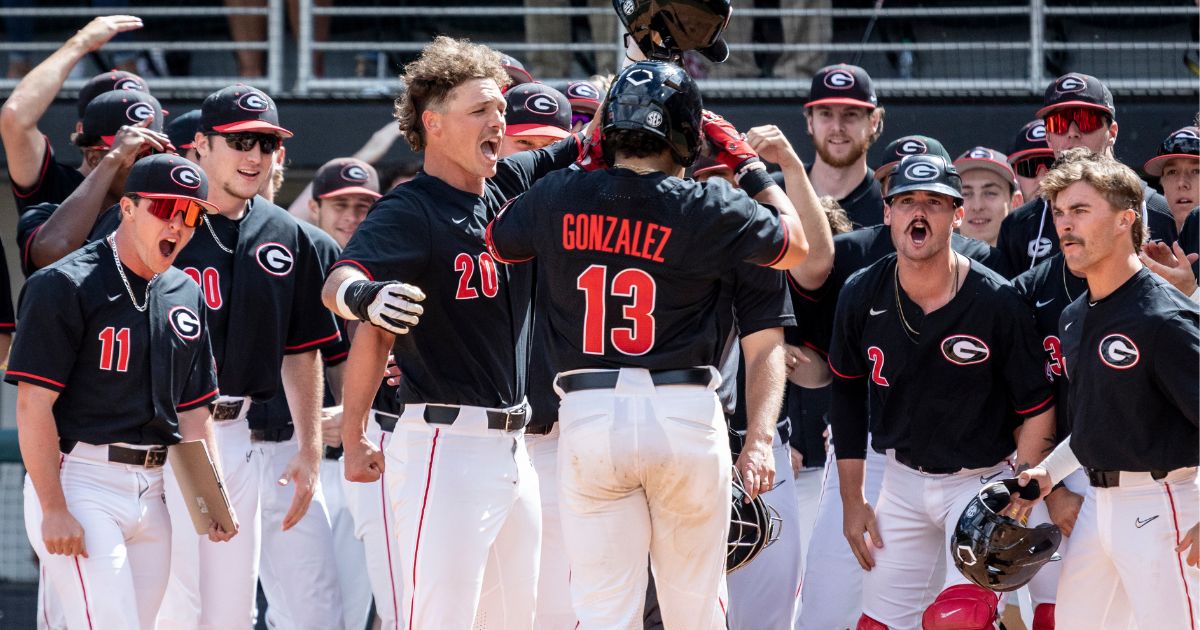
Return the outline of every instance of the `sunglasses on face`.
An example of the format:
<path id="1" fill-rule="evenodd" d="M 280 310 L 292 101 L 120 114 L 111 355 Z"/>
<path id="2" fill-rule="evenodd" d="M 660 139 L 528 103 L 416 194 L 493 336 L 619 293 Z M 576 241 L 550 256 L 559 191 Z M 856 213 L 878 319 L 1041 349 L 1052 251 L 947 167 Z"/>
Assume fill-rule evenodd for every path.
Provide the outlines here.
<path id="1" fill-rule="evenodd" d="M 1029 178 L 1034 178 L 1053 166 L 1055 159 L 1052 155 L 1038 156 L 1022 159 L 1012 164 L 1013 169 L 1018 176 Z"/>
<path id="2" fill-rule="evenodd" d="M 238 132 L 236 133 L 224 133 L 214 134 L 222 137 L 229 148 L 243 152 L 251 151 L 257 144 L 264 153 L 273 153 L 281 144 L 281 139 L 276 135 L 250 132 Z"/>
<path id="3" fill-rule="evenodd" d="M 135 203 L 140 200 L 149 202 L 147 210 L 151 215 L 169 223 L 173 220 L 176 214 L 182 213 L 183 217 L 182 221 L 185 227 L 194 228 L 199 226 L 207 210 L 204 206 L 192 200 L 181 198 L 149 199 L 141 197 L 131 197 Z"/>
<path id="4" fill-rule="evenodd" d="M 1080 133 L 1086 134 L 1094 132 L 1107 124 L 1107 114 L 1101 110 L 1089 108 L 1064 108 L 1045 115 L 1044 122 L 1047 133 L 1058 135 L 1064 135 L 1068 133 L 1071 123 L 1075 123 Z"/>

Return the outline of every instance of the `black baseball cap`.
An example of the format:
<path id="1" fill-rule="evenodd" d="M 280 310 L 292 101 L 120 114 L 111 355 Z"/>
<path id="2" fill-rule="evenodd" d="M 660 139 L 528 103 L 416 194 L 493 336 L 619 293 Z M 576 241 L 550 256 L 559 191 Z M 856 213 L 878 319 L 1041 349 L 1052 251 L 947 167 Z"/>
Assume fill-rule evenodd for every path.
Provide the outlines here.
<path id="1" fill-rule="evenodd" d="M 692 167 L 692 177 L 696 178 L 703 174 L 714 174 L 723 173 L 727 175 L 732 175 L 733 171 L 730 167 L 717 161 L 711 157 L 707 156 L 698 156 Z"/>
<path id="2" fill-rule="evenodd" d="M 88 80 L 81 88 L 78 95 L 77 104 L 78 115 L 81 120 L 85 113 L 87 105 L 97 96 L 103 93 L 116 90 L 130 90 L 151 93 L 145 81 L 138 75 L 126 71 L 112 70 L 97 75 Z"/>
<path id="3" fill-rule="evenodd" d="M 165 154 L 157 154 L 135 161 L 124 184 L 124 194 L 137 196 L 150 199 L 165 199 L 170 198 L 185 199 L 199 203 L 211 212 L 218 212 L 217 207 L 208 201 L 208 179 L 203 169 L 198 165 L 177 155 Z"/>
<path id="4" fill-rule="evenodd" d="M 248 132 L 270 133 L 286 138 L 294 136 L 292 132 L 279 126 L 278 111 L 274 102 L 269 96 L 257 89 L 246 85 L 239 84 L 224 88 L 208 96 L 202 104 L 200 122 L 198 130 L 203 133 L 225 133 Z"/>
<path id="5" fill-rule="evenodd" d="M 174 146 L 178 149 L 185 149 L 192 148 L 195 135 L 200 123 L 200 110 L 191 110 L 179 116 L 172 117 L 165 127 L 165 132 Z"/>
<path id="6" fill-rule="evenodd" d="M 547 136 L 561 139 L 570 135 L 572 111 L 567 97 L 557 90 L 544 84 L 536 83 L 524 83 L 511 88 L 505 95 L 507 102 L 505 136 Z"/>
<path id="7" fill-rule="evenodd" d="M 534 80 L 532 76 L 520 61 L 513 57 L 504 53 L 500 53 L 501 61 L 502 66 L 508 74 L 512 82 L 508 86 L 509 89 L 521 84 L 532 82 Z"/>
<path id="8" fill-rule="evenodd" d="M 1147 174 L 1157 177 L 1161 177 L 1164 165 L 1168 160 L 1177 158 L 1196 159 L 1200 160 L 1200 129 L 1194 126 L 1188 126 L 1175 131 L 1166 138 L 1159 147 L 1157 156 L 1146 162 L 1143 168 Z"/>
<path id="9" fill-rule="evenodd" d="M 821 68 L 812 78 L 809 100 L 805 104 L 806 108 L 818 105 L 852 105 L 874 110 L 879 104 L 869 74 L 862 67 L 846 64 L 838 64 Z"/>
<path id="10" fill-rule="evenodd" d="M 958 172 L 953 164 L 939 156 L 929 155 L 909 155 L 901 160 L 893 174 L 885 201 L 890 204 L 897 195 L 913 191 L 924 191 L 944 194 L 956 199 L 958 203 L 962 204 L 961 180 Z"/>
<path id="11" fill-rule="evenodd" d="M 139 124 L 148 117 L 154 116 L 148 128 L 159 133 L 163 128 L 163 111 L 156 98 L 145 92 L 131 90 L 108 91 L 98 95 L 89 103 L 82 119 L 82 129 L 75 139 L 78 146 L 111 148 L 114 139 L 122 126 Z"/>
<path id="12" fill-rule="evenodd" d="M 939 141 L 931 137 L 923 135 L 909 135 L 898 138 L 887 145 L 884 150 L 884 157 L 885 163 L 875 170 L 875 179 L 881 181 L 893 172 L 902 158 L 908 155 L 938 155 L 948 162 L 952 159 L 950 155 Z"/>
<path id="13" fill-rule="evenodd" d="M 572 113 L 588 113 L 595 114 L 601 102 L 601 95 L 599 89 L 589 81 L 573 81 L 568 83 L 566 91 L 566 96 L 571 106 Z"/>
<path id="14" fill-rule="evenodd" d="M 1017 183 L 1014 170 L 1010 165 L 1006 155 L 996 150 L 980 145 L 966 151 L 955 160 L 953 164 L 960 174 L 970 170 L 981 169 L 990 171 L 997 174 L 1010 184 L 1015 190 Z"/>
<path id="15" fill-rule="evenodd" d="M 326 163 L 317 171 L 312 184 L 312 196 L 317 199 L 325 199 L 331 197 L 356 194 L 365 195 L 375 198 L 381 197 L 378 173 L 370 164 L 355 158 L 337 158 Z"/>
<path id="16" fill-rule="evenodd" d="M 1044 123 L 1041 119 L 1036 119 L 1023 126 L 1012 142 L 1008 156 L 1008 160 L 1011 165 L 1022 159 L 1037 156 L 1049 156 L 1053 154 L 1046 139 L 1046 131 Z"/>
<path id="17" fill-rule="evenodd" d="M 1070 107 L 1078 107 L 1104 110 L 1111 117 L 1115 117 L 1115 108 L 1110 90 L 1098 79 L 1090 75 L 1079 73 L 1068 73 L 1058 78 L 1047 87 L 1044 96 L 1044 106 L 1035 114 L 1039 118 L 1044 118 L 1050 111 Z"/>

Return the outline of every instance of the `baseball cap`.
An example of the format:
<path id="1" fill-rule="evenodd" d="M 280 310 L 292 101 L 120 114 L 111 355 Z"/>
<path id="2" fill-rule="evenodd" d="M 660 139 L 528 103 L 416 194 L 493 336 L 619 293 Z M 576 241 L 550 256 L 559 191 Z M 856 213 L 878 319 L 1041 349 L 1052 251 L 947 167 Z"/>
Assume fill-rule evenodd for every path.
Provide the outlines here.
<path id="1" fill-rule="evenodd" d="M 1146 162 L 1143 168 L 1146 173 L 1156 177 L 1160 177 L 1165 164 L 1169 159 L 1181 158 L 1200 159 L 1200 129 L 1194 126 L 1188 126 L 1172 132 L 1160 145 L 1157 156 Z"/>
<path id="2" fill-rule="evenodd" d="M 200 120 L 200 110 L 191 110 L 179 116 L 172 118 L 165 127 L 165 132 L 174 146 L 178 149 L 186 149 L 191 148 Z"/>
<path id="3" fill-rule="evenodd" d="M 284 138 L 293 137 L 293 133 L 279 126 L 278 111 L 273 100 L 260 90 L 246 85 L 239 84 L 224 88 L 209 95 L 202 104 L 200 122 L 198 130 L 205 133 L 223 133 L 250 132 L 273 133 Z"/>
<path id="4" fill-rule="evenodd" d="M 573 81 L 568 83 L 566 90 L 566 96 L 570 104 L 573 113 L 590 113 L 594 115 L 600 105 L 601 95 L 598 89 L 591 83 L 587 81 Z"/>
<path id="5" fill-rule="evenodd" d="M 157 154 L 140 159 L 134 163 L 125 182 L 124 193 L 150 199 L 184 199 L 196 202 L 205 207 L 210 212 L 218 212 L 217 207 L 208 201 L 208 179 L 202 167 L 179 156 L 167 154 Z"/>
<path id="6" fill-rule="evenodd" d="M 1044 106 L 1035 114 L 1039 118 L 1044 118 L 1046 114 L 1057 109 L 1076 107 L 1105 110 L 1111 117 L 1115 117 L 1115 108 L 1110 90 L 1096 77 L 1080 73 L 1068 73 L 1058 78 L 1047 87 L 1044 96 Z"/>
<path id="7" fill-rule="evenodd" d="M 76 144 L 92 147 L 96 146 L 111 147 L 114 139 L 122 126 L 138 124 L 148 117 L 153 116 L 149 129 L 160 132 L 163 128 L 163 113 L 160 105 L 156 98 L 145 92 L 120 90 L 106 92 L 97 96 L 89 103 L 82 119 L 82 129 L 76 139 Z"/>
<path id="8" fill-rule="evenodd" d="M 893 172 L 902 158 L 908 155 L 922 155 L 926 154 L 939 156 L 948 162 L 951 160 L 950 155 L 939 141 L 931 137 L 922 135 L 909 135 L 898 138 L 887 145 L 884 150 L 884 159 L 887 161 L 875 170 L 875 179 L 882 180 Z"/>
<path id="9" fill-rule="evenodd" d="M 317 171 L 312 184 L 312 197 L 320 199 L 344 195 L 360 194 L 376 198 L 381 197 L 378 173 L 370 164 L 355 158 L 337 158 L 326 163 Z"/>
<path id="10" fill-rule="evenodd" d="M 960 155 L 953 164 L 960 174 L 971 170 L 979 169 L 988 170 L 997 174 L 1015 188 L 1017 184 L 1014 170 L 1009 164 L 1007 155 L 993 149 L 981 146 L 976 146 Z"/>
<path id="11" fill-rule="evenodd" d="M 728 166 L 719 162 L 712 158 L 707 156 L 698 156 L 692 167 L 692 177 L 696 178 L 703 174 L 715 174 L 719 172 L 724 171 L 732 176 L 732 169 Z"/>
<path id="12" fill-rule="evenodd" d="M 145 81 L 140 76 L 126 71 L 113 70 L 95 76 L 88 80 L 81 88 L 78 95 L 77 104 L 78 115 L 81 120 L 85 113 L 87 105 L 97 96 L 103 93 L 116 90 L 130 90 L 151 93 Z"/>
<path id="13" fill-rule="evenodd" d="M 821 68 L 812 78 L 809 100 L 805 104 L 806 108 L 818 105 L 851 105 L 875 109 L 878 103 L 871 79 L 866 70 L 858 66 L 846 64 L 838 64 Z"/>
<path id="14" fill-rule="evenodd" d="M 1024 125 L 1014 138 L 1008 154 L 1008 162 L 1012 164 L 1024 158 L 1041 155 L 1052 155 L 1053 153 L 1046 140 L 1046 131 L 1044 123 L 1041 119 L 1036 119 Z"/>
<path id="15" fill-rule="evenodd" d="M 923 191 L 939 193 L 953 197 L 962 204 L 961 181 L 958 171 L 953 164 L 939 156 L 929 155 L 910 155 L 903 158 L 895 170 L 885 202 L 890 203 L 898 194 L 914 191 Z"/>
<path id="16" fill-rule="evenodd" d="M 562 93 L 546 85 L 538 83 L 524 83 L 510 89 L 505 95 L 508 106 L 505 116 L 507 125 L 505 135 L 510 136 L 547 136 L 560 139 L 569 136 L 571 125 L 571 105 Z"/>
<path id="17" fill-rule="evenodd" d="M 518 85 L 531 82 L 534 80 L 531 74 L 525 68 L 521 62 L 512 56 L 500 52 L 501 64 L 508 74 L 512 81 L 508 87 L 510 89 Z"/>

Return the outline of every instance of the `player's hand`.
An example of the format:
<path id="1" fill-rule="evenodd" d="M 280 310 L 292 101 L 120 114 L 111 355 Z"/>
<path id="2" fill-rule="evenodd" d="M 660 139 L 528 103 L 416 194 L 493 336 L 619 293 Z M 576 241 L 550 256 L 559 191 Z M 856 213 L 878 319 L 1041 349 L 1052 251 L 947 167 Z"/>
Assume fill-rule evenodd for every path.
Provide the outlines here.
<path id="1" fill-rule="evenodd" d="M 782 131 L 776 125 L 765 125 L 751 128 L 746 134 L 746 138 L 750 146 L 758 155 L 762 159 L 779 165 L 784 168 L 797 167 L 803 167 L 803 163 Z"/>
<path id="2" fill-rule="evenodd" d="M 110 160 L 115 161 L 126 167 L 130 166 L 138 159 L 148 151 L 167 152 L 174 148 L 165 134 L 151 130 L 149 126 L 153 121 L 153 116 L 149 116 L 138 123 L 133 125 L 125 125 L 120 128 L 112 143 L 112 147 L 105 157 Z"/>
<path id="3" fill-rule="evenodd" d="M 773 486 L 775 474 L 774 460 L 771 442 L 764 440 L 748 440 L 743 447 L 737 459 L 735 465 L 741 475 L 744 490 L 746 494 L 744 501 L 748 503 L 761 493 L 771 490 Z"/>
<path id="4" fill-rule="evenodd" d="M 1047 471 L 1039 466 L 1023 470 L 1017 477 L 1019 486 L 1025 487 L 1032 481 L 1037 481 L 1040 493 L 1037 499 L 1029 500 L 1015 494 L 1011 496 L 1010 503 L 1012 511 L 1009 515 L 1015 518 L 1022 514 L 1027 514 L 1030 509 L 1046 497 L 1053 488 L 1053 484 Z"/>
<path id="5" fill-rule="evenodd" d="M 1066 536 L 1070 536 L 1082 505 L 1084 497 L 1073 492 L 1065 487 L 1053 490 L 1045 496 L 1045 503 L 1051 520 L 1062 532 Z"/>
<path id="6" fill-rule="evenodd" d="M 599 120 L 602 116 L 603 109 L 599 109 L 593 119 L 578 137 L 580 145 L 580 152 L 576 162 L 577 166 L 584 171 L 592 171 L 607 168 L 608 164 L 604 157 L 601 144 L 602 136 Z"/>
<path id="7" fill-rule="evenodd" d="M 51 554 L 88 557 L 84 540 L 84 531 L 81 525 L 66 508 L 56 510 L 44 511 L 41 528 L 43 540 L 47 550 Z"/>
<path id="8" fill-rule="evenodd" d="M 301 520 L 306 513 L 314 495 L 319 475 L 320 455 L 314 456 L 302 451 L 294 456 L 289 462 L 277 482 L 280 486 L 293 485 L 293 499 L 285 516 L 282 523 L 282 531 L 287 531 Z"/>
<path id="9" fill-rule="evenodd" d="M 423 312 L 423 307 L 416 303 L 425 300 L 425 294 L 417 287 L 399 282 L 380 282 L 359 280 L 352 283 L 345 292 L 344 297 L 345 304 L 360 321 L 366 321 L 396 335 L 407 333 L 411 327 L 416 325 Z"/>
<path id="10" fill-rule="evenodd" d="M 386 367 L 384 373 L 387 385 L 395 387 L 400 385 L 401 377 L 401 372 L 393 354 L 389 353 Z"/>
<path id="11" fill-rule="evenodd" d="M 215 520 L 210 522 L 210 527 L 206 537 L 212 542 L 225 542 L 231 539 L 238 533 L 240 526 L 232 506 L 230 506 L 230 513 L 233 523 L 233 531 L 227 531 L 219 524 Z"/>
<path id="12" fill-rule="evenodd" d="M 364 434 L 357 442 L 345 442 L 343 454 L 344 475 L 347 480 L 352 482 L 371 483 L 379 480 L 385 469 L 385 458 L 377 446 L 369 439 Z"/>
<path id="13" fill-rule="evenodd" d="M 788 344 L 785 344 L 785 365 L 786 375 L 790 380 L 795 372 L 796 368 L 802 364 L 810 364 L 811 360 L 801 351 L 799 347 Z"/>
<path id="14" fill-rule="evenodd" d="M 730 168 L 736 176 L 745 168 L 751 164 L 761 162 L 757 153 L 750 145 L 745 136 L 738 131 L 734 126 L 722 117 L 704 109 L 702 115 L 702 129 L 706 137 L 712 144 L 716 154 L 711 156 L 714 160 Z"/>
<path id="15" fill-rule="evenodd" d="M 1182 553 L 1186 552 L 1185 562 L 1190 566 L 1196 567 L 1200 562 L 1200 522 L 1189 529 L 1175 549 L 1177 553 Z"/>
<path id="16" fill-rule="evenodd" d="M 804 468 L 804 459 L 802 453 L 793 447 L 789 445 L 789 456 L 794 478 L 798 478 L 801 472 Z"/>
<path id="17" fill-rule="evenodd" d="M 333 448 L 341 446 L 342 406 L 323 408 L 320 413 L 321 432 L 323 444 Z"/>
<path id="18" fill-rule="evenodd" d="M 1172 247 L 1161 242 L 1146 242 L 1138 258 L 1151 270 L 1187 296 L 1191 295 L 1197 289 L 1197 279 L 1193 274 L 1190 265 L 1198 259 L 1198 254 L 1186 254 L 1177 241 Z"/>
<path id="19" fill-rule="evenodd" d="M 874 510 L 870 503 L 863 499 L 859 501 L 843 501 L 843 507 L 844 535 L 861 567 L 869 572 L 875 565 L 871 548 L 872 544 L 876 548 L 883 548 L 884 544 L 879 532 Z M 871 544 L 867 543 L 864 534 L 870 536 Z"/>
<path id="20" fill-rule="evenodd" d="M 95 18 L 76 33 L 69 42 L 79 47 L 86 52 L 93 52 L 100 49 L 119 33 L 143 28 L 142 18 L 128 15 L 112 15 L 110 16 L 100 16 Z"/>

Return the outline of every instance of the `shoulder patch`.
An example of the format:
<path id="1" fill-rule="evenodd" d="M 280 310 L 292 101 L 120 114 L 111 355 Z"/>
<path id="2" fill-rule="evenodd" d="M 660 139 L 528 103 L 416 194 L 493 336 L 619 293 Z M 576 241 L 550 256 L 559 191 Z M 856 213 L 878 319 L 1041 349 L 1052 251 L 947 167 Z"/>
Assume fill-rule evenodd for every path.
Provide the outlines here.
<path id="1" fill-rule="evenodd" d="M 193 341 L 199 338 L 201 331 L 201 325 L 200 320 L 196 312 L 185 306 L 174 306 L 168 313 L 168 321 L 175 334 L 181 339 L 185 341 Z"/>

